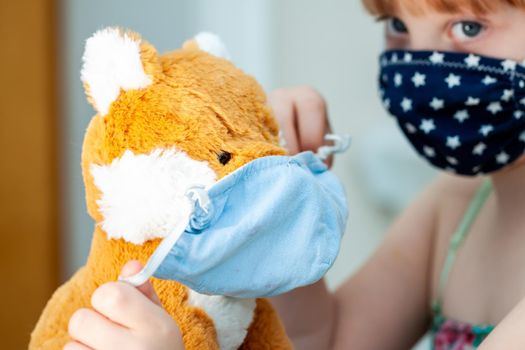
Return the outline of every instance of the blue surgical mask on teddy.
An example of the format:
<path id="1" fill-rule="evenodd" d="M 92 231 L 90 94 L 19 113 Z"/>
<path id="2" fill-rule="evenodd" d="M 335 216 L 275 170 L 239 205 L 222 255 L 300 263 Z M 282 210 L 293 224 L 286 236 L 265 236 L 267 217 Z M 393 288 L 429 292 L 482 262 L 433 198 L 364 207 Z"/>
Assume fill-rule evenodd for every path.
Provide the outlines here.
<path id="1" fill-rule="evenodd" d="M 459 174 L 472 176 L 494 172 L 512 163 L 525 153 L 525 65 L 512 60 L 503 60 L 470 54 L 442 52 L 412 51 L 392 50 L 381 55 L 380 91 L 385 107 L 396 119 L 403 132 L 416 150 L 420 154 L 436 167 Z"/>
<path id="2" fill-rule="evenodd" d="M 347 205 L 344 190 L 340 182 L 321 160 L 348 147 L 348 141 L 344 139 L 340 145 L 322 147 L 317 155 L 307 152 L 292 156 L 272 156 L 255 159 L 225 177 L 208 189 L 194 187 L 187 192 L 188 199 L 195 204 L 189 222 L 182 222 L 157 248 L 142 271 L 134 276 L 120 278 L 124 281 L 137 286 L 143 284 L 151 276 L 163 279 L 179 281 L 199 293 L 240 297 L 256 297 L 271 296 L 313 283 L 320 279 L 333 264 L 338 253 L 347 218 Z"/>

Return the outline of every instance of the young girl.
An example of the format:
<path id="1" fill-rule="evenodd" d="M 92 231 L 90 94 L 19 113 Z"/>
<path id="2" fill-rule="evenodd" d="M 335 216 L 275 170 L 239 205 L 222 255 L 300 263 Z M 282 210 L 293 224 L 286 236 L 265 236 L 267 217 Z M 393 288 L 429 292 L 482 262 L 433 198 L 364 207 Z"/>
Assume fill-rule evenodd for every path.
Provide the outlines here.
<path id="1" fill-rule="evenodd" d="M 421 155 L 434 165 L 445 170 L 444 174 L 419 195 L 393 226 L 380 247 L 363 268 L 333 293 L 328 292 L 323 282 L 296 290 L 273 300 L 297 349 L 408 349 L 430 329 L 435 349 L 474 350 L 486 338 L 480 349 L 525 349 L 525 303 L 519 303 L 525 295 L 525 234 L 525 155 L 525 68 L 520 64 L 525 58 L 525 0 L 365 0 L 365 4 L 372 14 L 385 22 L 388 53 L 382 54 L 381 95 L 386 108 L 396 117 L 403 132 Z M 157 302 L 149 284 L 136 289 L 122 283 L 111 283 L 101 287 L 93 296 L 93 310 L 80 310 L 70 320 L 70 333 L 77 341 L 67 345 L 67 349 L 111 349 L 115 348 L 166 349 L 182 348 L 179 331 Z M 309 88 L 275 90 L 270 101 L 280 121 L 292 152 L 318 148 L 328 127 L 326 108 L 320 94 Z M 131 264 L 126 272 L 130 274 L 141 267 Z M 122 309 L 134 311 L 122 313 Z"/>

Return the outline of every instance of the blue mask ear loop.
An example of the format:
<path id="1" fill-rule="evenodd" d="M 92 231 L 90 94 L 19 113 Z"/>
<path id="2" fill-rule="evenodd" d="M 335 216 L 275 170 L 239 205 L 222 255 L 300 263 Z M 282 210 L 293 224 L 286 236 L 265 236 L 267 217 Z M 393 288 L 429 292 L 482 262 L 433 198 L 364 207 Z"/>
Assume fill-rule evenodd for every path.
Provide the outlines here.
<path id="1" fill-rule="evenodd" d="M 317 151 L 316 155 L 321 161 L 325 161 L 329 157 L 334 154 L 343 153 L 349 149 L 351 142 L 351 137 L 348 135 L 326 134 L 324 139 L 327 141 L 333 141 L 334 145 L 329 145 L 321 146 Z"/>
<path id="2" fill-rule="evenodd" d="M 159 267 L 179 238 L 184 232 L 189 222 L 180 221 L 176 226 L 170 235 L 163 239 L 142 270 L 136 274 L 128 277 L 119 276 L 118 280 L 132 285 L 137 287 L 147 282 L 153 275 Z M 197 186 L 189 189 L 186 193 L 186 195 L 193 204 L 192 212 L 189 217 L 192 215 L 195 210 L 195 203 L 199 202 L 200 207 L 207 213 L 210 202 L 209 196 L 203 186 Z"/>

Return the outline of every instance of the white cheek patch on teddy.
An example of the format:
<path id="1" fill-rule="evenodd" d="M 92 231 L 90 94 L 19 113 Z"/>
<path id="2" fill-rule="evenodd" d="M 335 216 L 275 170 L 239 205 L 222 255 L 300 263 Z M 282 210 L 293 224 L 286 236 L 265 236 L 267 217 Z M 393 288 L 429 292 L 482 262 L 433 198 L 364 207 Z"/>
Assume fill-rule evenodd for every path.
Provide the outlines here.
<path id="1" fill-rule="evenodd" d="M 236 350 L 241 346 L 247 334 L 248 329 L 253 319 L 254 312 L 256 305 L 255 299 L 241 299 L 222 296 L 212 296 L 200 294 L 192 290 L 188 290 L 188 303 L 193 306 L 203 309 L 213 321 L 217 334 L 220 350 Z"/>
<path id="2" fill-rule="evenodd" d="M 166 150 L 158 149 L 148 154 L 138 154 L 128 151 L 108 165 L 91 165 L 91 172 L 95 184 L 101 192 L 101 196 L 97 203 L 103 218 L 101 226 L 110 239 L 121 239 L 136 244 L 141 244 L 148 240 L 167 237 L 175 228 L 188 223 L 192 210 L 192 203 L 186 195 L 188 189 L 197 186 L 201 186 L 207 189 L 216 182 L 216 175 L 207 162 L 193 160 L 184 152 L 173 149 Z"/>

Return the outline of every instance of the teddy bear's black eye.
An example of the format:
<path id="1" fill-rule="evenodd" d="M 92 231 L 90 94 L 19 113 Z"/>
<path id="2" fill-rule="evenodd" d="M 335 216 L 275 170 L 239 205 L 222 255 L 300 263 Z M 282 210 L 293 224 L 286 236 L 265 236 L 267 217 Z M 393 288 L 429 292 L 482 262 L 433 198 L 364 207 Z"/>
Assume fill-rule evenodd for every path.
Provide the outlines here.
<path id="1" fill-rule="evenodd" d="M 222 165 L 226 165 L 231 159 L 232 156 L 231 153 L 225 151 L 221 151 L 218 155 L 218 159 L 219 161 Z"/>

